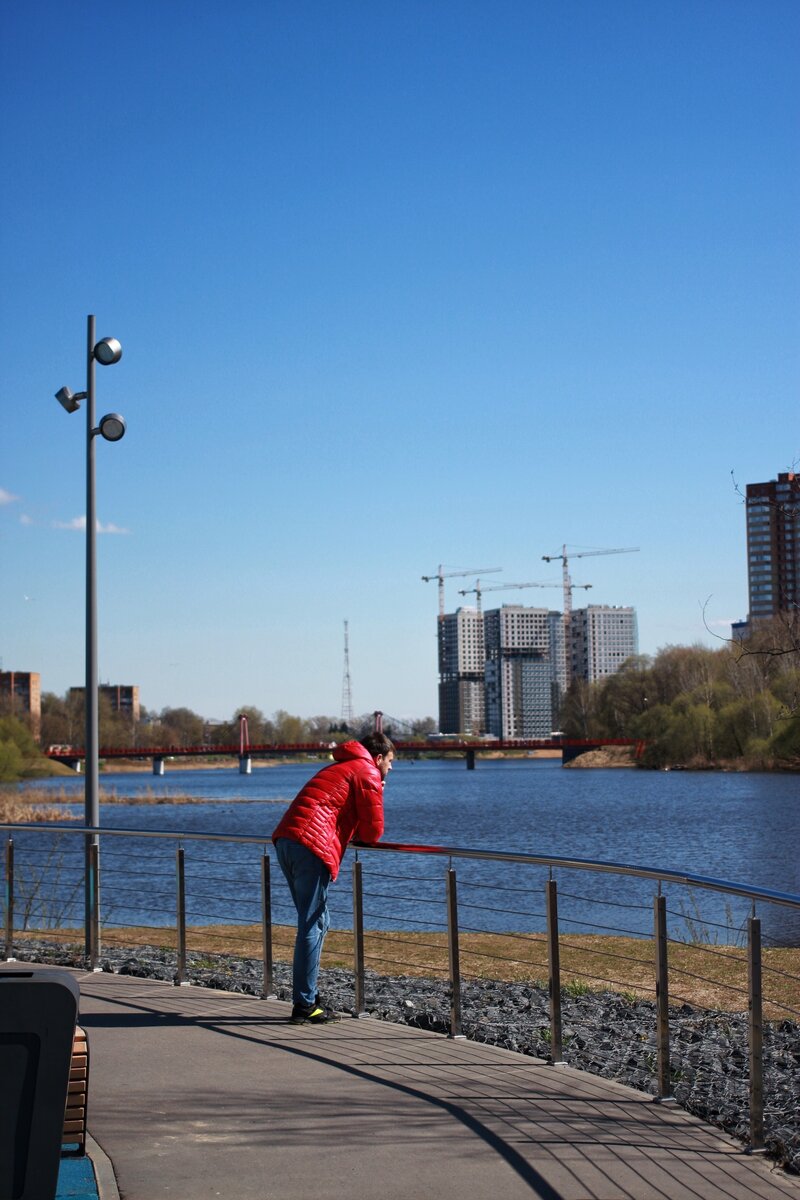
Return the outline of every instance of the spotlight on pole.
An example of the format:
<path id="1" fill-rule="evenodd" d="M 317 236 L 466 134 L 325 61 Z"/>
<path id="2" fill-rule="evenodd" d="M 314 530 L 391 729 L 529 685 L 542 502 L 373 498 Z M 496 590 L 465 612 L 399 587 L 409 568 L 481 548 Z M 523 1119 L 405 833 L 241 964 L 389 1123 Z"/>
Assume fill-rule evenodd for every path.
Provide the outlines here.
<path id="1" fill-rule="evenodd" d="M 94 347 L 93 353 L 96 361 L 105 366 L 114 364 L 118 362 L 122 355 L 122 348 L 120 342 L 116 339 L 112 337 L 101 339 Z"/>
<path id="2" fill-rule="evenodd" d="M 126 429 L 124 418 L 116 413 L 108 413 L 95 427 L 95 363 L 105 366 L 116 364 L 122 356 L 122 346 L 116 338 L 95 339 L 95 317 L 90 315 L 87 320 L 87 390 L 75 394 L 65 385 L 54 395 L 68 414 L 77 411 L 82 400 L 86 399 L 86 599 L 85 750 L 86 771 L 85 782 L 85 824 L 87 831 L 85 838 L 85 948 L 89 969 L 96 966 L 99 943 L 98 879 L 99 869 L 99 730 L 98 707 L 96 549 L 95 438 L 99 433 L 104 440 L 116 442 L 124 436 Z"/>
<path id="3" fill-rule="evenodd" d="M 126 424 L 124 419 L 120 414 L 114 413 L 109 413 L 102 418 L 99 424 L 97 432 L 99 432 L 104 439 L 110 442 L 115 442 L 121 440 L 126 431 Z"/>
<path id="4" fill-rule="evenodd" d="M 69 387 L 63 386 L 54 396 L 69 414 L 78 410 L 80 406 L 80 401 L 86 397 L 86 392 L 73 393 Z"/>

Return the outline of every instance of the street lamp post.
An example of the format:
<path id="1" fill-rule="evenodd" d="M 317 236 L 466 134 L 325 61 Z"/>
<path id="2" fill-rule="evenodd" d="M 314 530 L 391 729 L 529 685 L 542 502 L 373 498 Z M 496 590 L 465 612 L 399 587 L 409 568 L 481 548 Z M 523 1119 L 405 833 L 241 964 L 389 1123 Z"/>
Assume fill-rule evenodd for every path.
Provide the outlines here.
<path id="1" fill-rule="evenodd" d="M 95 427 L 95 368 L 97 361 L 102 365 L 113 365 L 121 359 L 122 347 L 114 337 L 95 341 L 95 316 L 89 315 L 87 319 L 87 384 L 85 393 L 72 393 L 68 387 L 61 388 L 56 397 L 68 413 L 77 411 L 82 400 L 86 400 L 87 429 L 86 500 L 85 706 L 85 825 L 95 829 L 99 828 L 99 744 L 96 568 L 96 535 L 97 529 L 95 483 L 95 438 L 98 433 L 106 440 L 119 441 L 125 433 L 125 421 L 118 413 L 107 414 Z M 99 834 L 86 834 L 85 843 L 85 950 L 90 969 L 94 966 L 97 958 L 99 919 L 98 904 Z"/>

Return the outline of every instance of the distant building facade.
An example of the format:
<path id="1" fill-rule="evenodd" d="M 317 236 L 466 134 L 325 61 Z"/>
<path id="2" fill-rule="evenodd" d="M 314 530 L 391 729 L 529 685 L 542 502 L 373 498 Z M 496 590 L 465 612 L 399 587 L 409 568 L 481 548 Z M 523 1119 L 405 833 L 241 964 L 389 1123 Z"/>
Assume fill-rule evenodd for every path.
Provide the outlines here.
<path id="1" fill-rule="evenodd" d="M 572 664 L 572 678 L 594 682 L 616 673 L 626 659 L 638 654 L 638 625 L 635 609 L 631 607 L 593 605 L 572 611 L 570 625 Z"/>
<path id="2" fill-rule="evenodd" d="M 501 739 L 524 739 L 548 737 L 556 727 L 566 680 L 562 614 L 546 609 L 511 605 L 484 613 L 486 731 Z"/>
<path id="3" fill-rule="evenodd" d="M 485 730 L 484 673 L 484 645 L 482 616 L 476 608 L 462 607 L 455 612 L 440 617 L 438 625 L 439 683 L 439 729 L 441 733 L 478 735 Z"/>
<path id="4" fill-rule="evenodd" d="M 478 608 L 463 607 L 438 619 L 439 681 L 439 731 L 444 734 L 491 735 L 504 740 L 545 738 L 558 728 L 559 716 L 567 686 L 567 650 L 570 656 L 571 678 L 594 682 L 616 673 L 626 659 L 638 654 L 638 628 L 635 608 L 597 605 L 571 611 L 569 649 L 565 644 L 563 613 L 519 605 L 506 605 L 482 614 Z"/>
<path id="5" fill-rule="evenodd" d="M 786 612 L 797 612 L 800 601 L 800 478 L 793 472 L 786 472 L 769 482 L 748 484 L 746 490 L 746 504 L 749 610 L 749 623 Z"/>
<path id="6" fill-rule="evenodd" d="M 98 694 L 109 701 L 112 711 L 128 716 L 134 724 L 139 722 L 140 714 L 139 685 L 116 685 L 104 684 L 99 686 Z M 85 693 L 85 687 L 75 687 L 70 689 L 70 695 L 83 697 Z"/>
<path id="7" fill-rule="evenodd" d="M 0 672 L 0 710 L 25 720 L 29 725 L 34 738 L 39 739 L 41 731 L 41 687 L 40 674 L 35 672 Z"/>

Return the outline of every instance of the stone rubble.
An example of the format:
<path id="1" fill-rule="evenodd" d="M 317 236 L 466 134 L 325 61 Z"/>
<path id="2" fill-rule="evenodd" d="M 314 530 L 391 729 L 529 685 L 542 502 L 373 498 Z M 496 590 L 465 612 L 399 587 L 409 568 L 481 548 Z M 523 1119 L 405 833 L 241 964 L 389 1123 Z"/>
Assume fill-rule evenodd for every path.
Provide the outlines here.
<path id="1" fill-rule="evenodd" d="M 677 1103 L 745 1144 L 749 1143 L 749 1086 L 747 1014 L 710 1011 L 686 1005 L 670 1008 L 670 1063 L 673 1091 Z M 656 1004 L 608 992 L 574 995 L 562 992 L 563 1059 L 569 1065 L 655 1095 L 657 1090 Z M 550 1056 L 550 1019 L 548 990 L 519 983 L 473 979 L 462 980 L 461 1029 L 468 1038 L 547 1060 Z M 794 1022 L 764 1023 L 765 1142 L 768 1155 L 789 1171 L 800 1173 L 800 1026 Z M 365 1009 L 372 1017 L 445 1034 L 450 1031 L 450 989 L 447 981 L 411 976 L 388 976 L 365 972 Z M 187 954 L 187 977 L 195 985 L 259 996 L 262 989 L 261 961 L 222 955 Z M 133 951 L 104 948 L 100 965 L 104 971 L 172 981 L 175 975 L 175 953 L 150 947 Z M 322 969 L 319 984 L 325 1003 L 342 1012 L 354 1011 L 354 972 L 340 968 Z M 82 955 L 69 948 L 28 942 L 16 949 L 21 959 L 75 966 L 83 965 Z M 279 1000 L 291 1000 L 291 969 L 287 963 L 275 963 L 272 989 Z"/>

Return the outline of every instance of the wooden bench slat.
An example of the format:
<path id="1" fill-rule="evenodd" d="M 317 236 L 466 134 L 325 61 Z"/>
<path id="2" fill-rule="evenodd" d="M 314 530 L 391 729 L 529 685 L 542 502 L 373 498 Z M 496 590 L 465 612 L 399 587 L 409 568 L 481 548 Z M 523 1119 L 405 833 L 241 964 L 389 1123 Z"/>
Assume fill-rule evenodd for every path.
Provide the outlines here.
<path id="1" fill-rule="evenodd" d="M 85 1151 L 89 1057 L 88 1040 L 84 1030 L 76 1026 L 74 1034 L 64 1121 L 61 1141 L 62 1145 L 77 1145 L 81 1154 Z"/>

